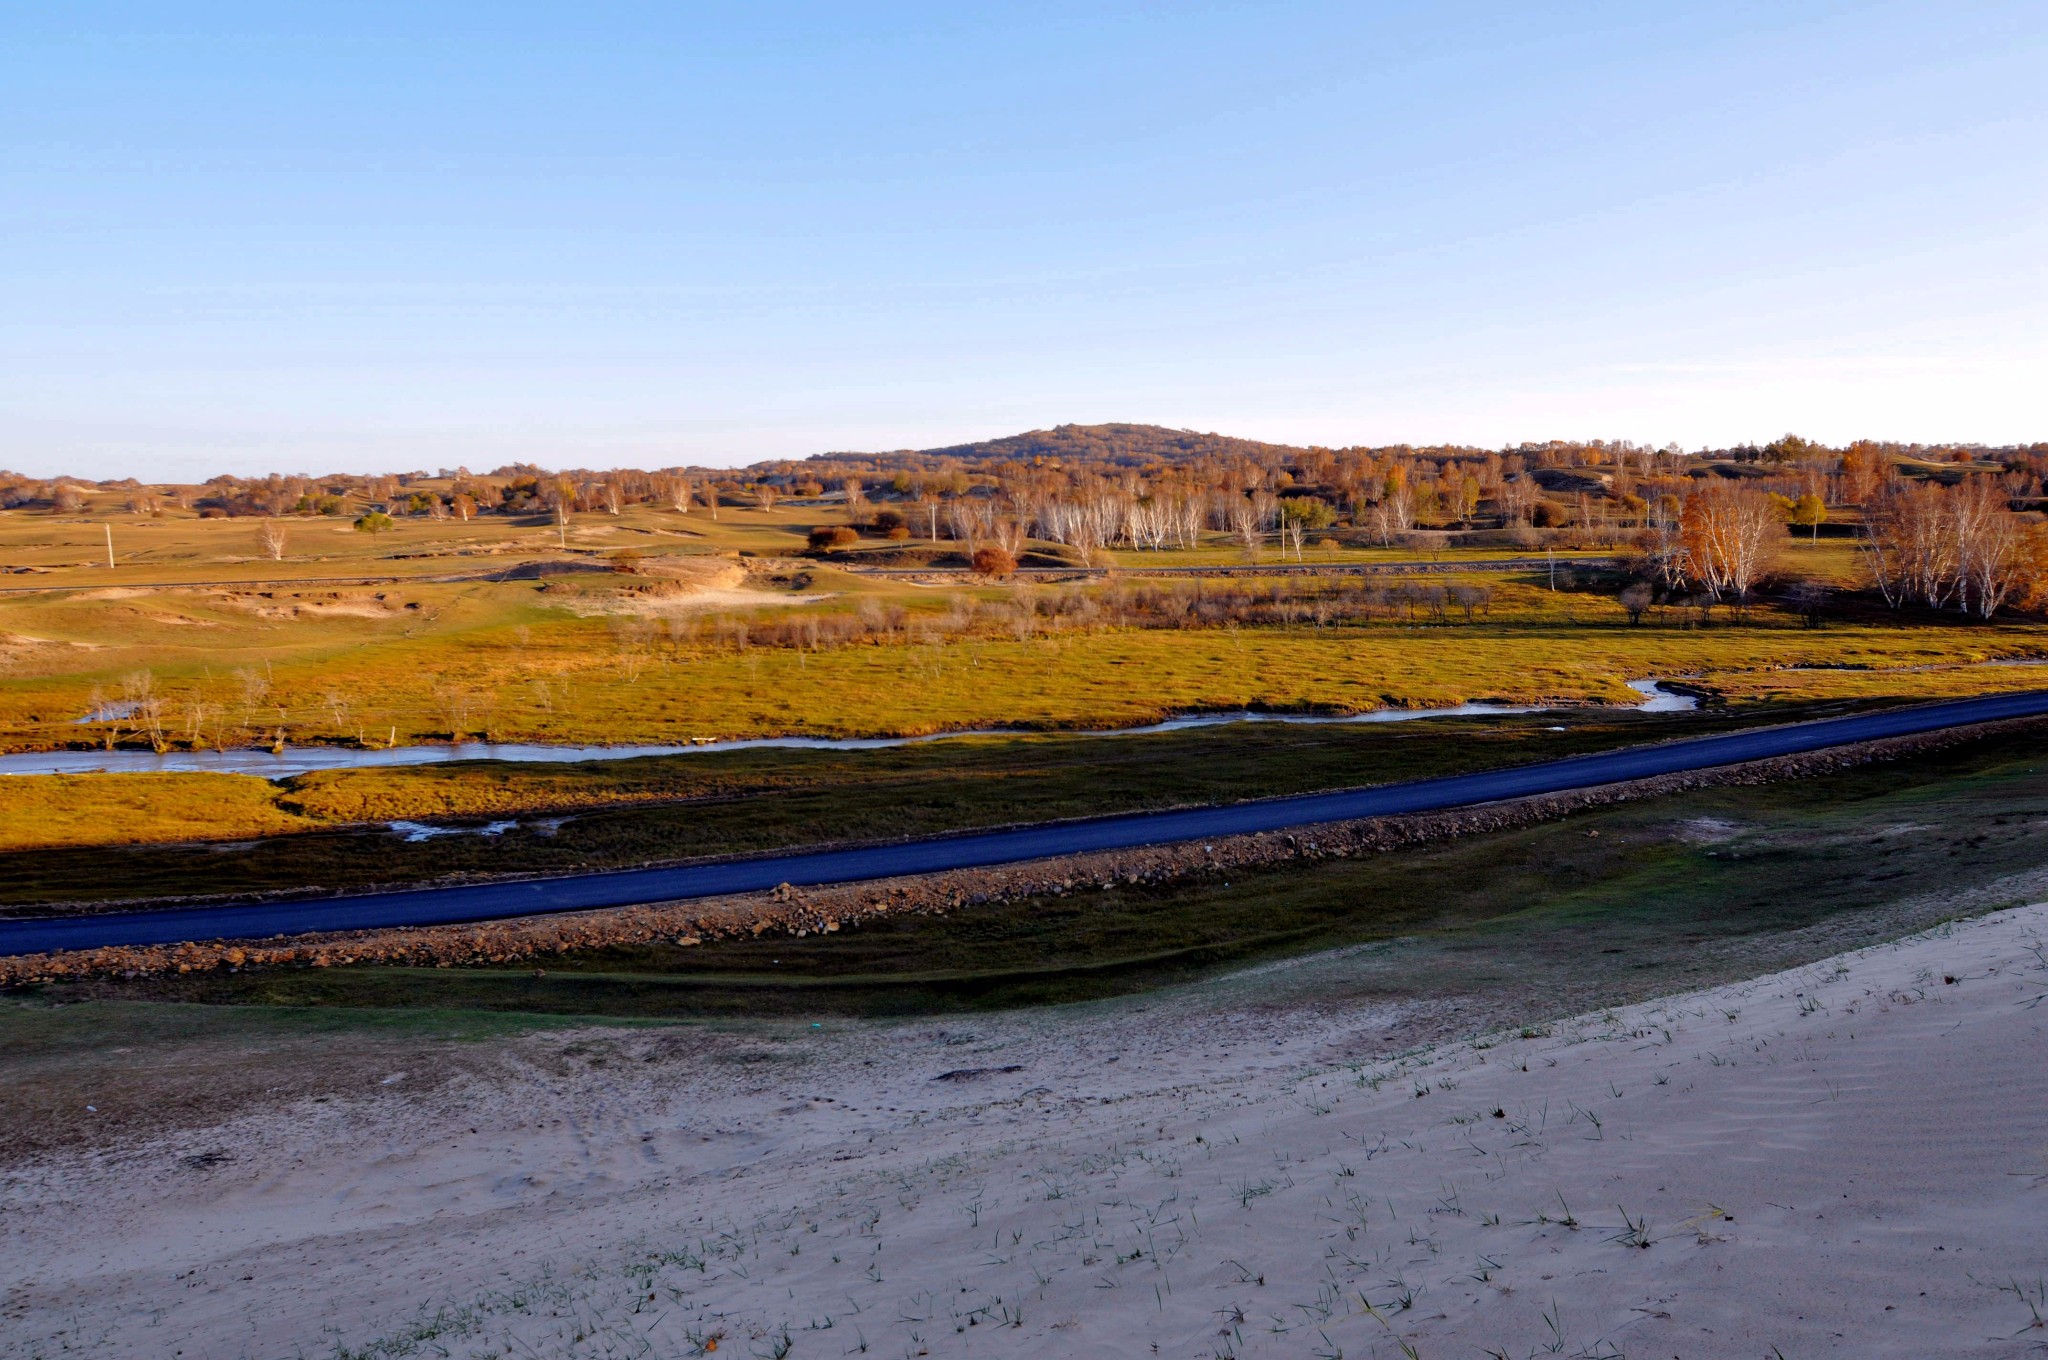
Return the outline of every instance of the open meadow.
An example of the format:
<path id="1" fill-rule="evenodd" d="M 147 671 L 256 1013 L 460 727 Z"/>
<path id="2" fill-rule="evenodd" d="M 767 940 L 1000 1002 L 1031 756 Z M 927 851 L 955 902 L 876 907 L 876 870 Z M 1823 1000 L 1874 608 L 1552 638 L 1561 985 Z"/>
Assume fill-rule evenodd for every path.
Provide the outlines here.
<path id="1" fill-rule="evenodd" d="M 402 518 L 374 536 L 335 519 L 290 520 L 279 559 L 258 555 L 251 521 L 190 516 L 78 518 L 0 511 L 0 558 L 23 593 L 0 595 L 0 744 L 9 750 L 205 751 L 310 744 L 365 751 L 460 741 L 675 745 L 759 737 L 876 738 L 958 731 L 1106 729 L 1234 710 L 1335 715 L 1467 705 L 1615 706 L 1639 701 L 1627 681 L 1666 678 L 1732 713 L 1950 696 L 2014 688 L 2048 652 L 2048 629 L 2028 618 L 1985 622 L 1876 609 L 1856 595 L 1857 551 L 1844 537 L 1787 546 L 1783 555 L 1841 597 L 1817 618 L 1769 597 L 1745 609 L 1654 606 L 1632 622 L 1607 556 L 1480 571 L 1459 565 L 1501 556 L 1477 547 L 1403 557 L 1366 547 L 1299 564 L 1271 551 L 1263 575 L 1147 577 L 1147 569 L 1186 569 L 1188 554 L 1120 552 L 1114 574 L 990 579 L 951 565 L 909 577 L 865 574 L 855 552 L 809 552 L 809 530 L 846 517 L 843 505 L 785 501 L 770 510 L 726 507 L 718 521 L 642 506 L 554 525 Z M 340 771 L 271 784 L 249 776 L 13 777 L 0 784 L 6 851 L 265 836 L 367 822 L 588 810 L 629 802 L 702 803 L 776 785 L 788 792 L 866 771 L 893 781 L 886 756 L 819 764 L 819 753 L 789 751 L 535 770 L 487 766 Z M 1176 758 L 1144 793 L 1015 802 L 899 824 L 922 829 L 1228 797 L 1230 788 Z M 1242 795 L 1388 778 L 1374 767 L 1289 770 L 1287 758 L 1232 774 Z M 673 854 L 785 843 L 790 832 L 703 817 Z M 802 808 L 785 795 L 789 826 L 815 824 L 815 840 L 872 835 L 898 822 Z M 967 769 L 978 757 L 951 746 L 902 760 Z M 107 522 L 117 527 L 115 568 L 89 555 Z M 1505 729 L 1537 751 L 1543 723 Z M 1110 765 L 1142 756 L 1101 747 Z"/>
<path id="2" fill-rule="evenodd" d="M 486 924 L 563 923 L 556 943 L 469 945 L 457 926 L 271 937 L 42 957 L 0 996 L 1 1354 L 440 1355 L 1257 1355 L 2028 1354 L 2039 1328 L 2040 1170 L 2024 1157 L 2048 1126 L 2022 1055 L 2039 1046 L 2048 736 L 2022 721 L 1668 787 L 1644 779 L 1576 804 L 1519 799 L 1333 855 L 1173 845 L 1146 871 L 1057 851 L 1003 892 L 852 883 L 846 922 L 788 888 L 723 899 L 729 929 L 628 929 L 632 907 Z M 508 478 L 488 515 L 460 478 L 318 491 L 163 495 L 65 486 L 0 518 L 0 915 L 95 928 L 136 908 L 274 899 L 289 914 L 329 895 L 521 880 L 932 836 L 1464 775 L 1938 699 L 2028 689 L 2048 654 L 2030 520 L 1985 498 L 2002 464 L 1900 460 L 1913 485 L 1836 507 L 1740 460 L 1708 473 L 1513 469 L 1425 529 L 1389 527 L 1406 453 L 1349 501 L 1256 490 L 1046 493 L 827 491 L 789 473 L 683 495 Z M 2009 533 L 1991 587 L 1959 546 L 1926 600 L 1885 574 L 1915 506 L 1952 531 L 1972 504 Z M 1140 521 L 1179 505 L 1178 542 L 1140 546 Z M 1121 542 L 1085 522 L 1109 505 L 1130 516 Z M 1685 539 L 1656 486 L 1692 496 Z M 2010 1097 L 1953 1117 L 1973 1084 Z M 1750 546 L 1710 548 L 1710 513 Z"/>

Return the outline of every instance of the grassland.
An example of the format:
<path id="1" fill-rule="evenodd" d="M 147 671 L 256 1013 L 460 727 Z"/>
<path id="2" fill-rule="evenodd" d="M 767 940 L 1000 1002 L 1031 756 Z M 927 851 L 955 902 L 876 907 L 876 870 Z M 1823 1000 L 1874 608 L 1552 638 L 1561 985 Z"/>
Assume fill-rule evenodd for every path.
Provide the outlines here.
<path id="1" fill-rule="evenodd" d="M 1199 711 L 1355 712 L 1476 702 L 1606 706 L 1634 701 L 1628 679 L 1678 676 L 1735 710 L 1790 714 L 1804 705 L 1928 698 L 2024 687 L 2034 672 L 2008 664 L 2048 657 L 2048 627 L 2028 619 L 1988 625 L 1875 610 L 1848 598 L 1820 629 L 1767 604 L 1741 618 L 1669 608 L 1632 627 L 1597 574 L 1457 572 L 1430 580 L 1485 588 L 1484 606 L 1431 619 L 1387 607 L 1369 619 L 1185 628 L 1134 627 L 1112 602 L 1133 583 L 913 583 L 795 557 L 810 526 L 844 517 L 838 505 L 788 501 L 771 512 L 726 508 L 718 521 L 633 506 L 620 516 L 581 516 L 566 530 L 513 520 L 403 520 L 387 535 L 356 534 L 343 520 L 293 520 L 284 561 L 259 560 L 248 520 L 0 512 L 0 561 L 37 591 L 0 597 L 0 750 L 152 744 L 184 750 L 285 741 L 369 747 L 474 738 L 555 743 L 669 742 L 770 735 L 885 736 L 980 728 L 1103 729 Z M 1544 755 L 1559 747 L 1526 722 L 1504 739 L 1441 724 L 1409 738 L 1202 734 L 1152 747 L 964 742 L 859 760 L 786 752 L 553 768 L 468 766 L 310 776 L 278 789 L 235 776 L 0 779 L 0 850 L 12 854 L 6 901 L 86 896 L 94 865 L 60 866 L 64 850 L 124 844 L 290 837 L 278 846 L 209 850 L 204 872 L 167 855 L 161 872 L 124 867 L 118 881 L 143 892 L 231 891 L 311 880 L 340 885 L 447 870 L 542 869 L 1244 796 L 1361 782 L 1360 769 L 1415 772 Z M 416 850 L 337 829 L 358 822 L 532 813 L 547 808 L 585 812 L 550 838 L 533 830 Z M 740 625 L 803 617 L 866 620 L 857 645 L 750 644 Z M 1786 574 L 1851 584 L 1857 568 L 1851 543 L 1789 544 Z M 1620 740 L 1626 728 L 1573 723 L 1571 740 Z M 603 569 L 623 546 L 643 554 L 632 575 Z M 141 698 L 157 717 L 95 721 Z M 1152 559 L 1172 566 L 1225 552 L 1215 545 Z M 116 568 L 103 566 L 105 523 L 115 523 Z M 1441 746 L 1436 764 L 1389 753 Z M 1290 591 L 1299 586 L 1254 579 L 1230 587 Z M 1344 560 L 1385 560 L 1385 550 L 1344 550 Z M 1459 550 L 1446 563 L 1499 555 Z"/>
<path id="2" fill-rule="evenodd" d="M 1164 631 L 1041 617 L 1020 630 L 998 623 L 941 638 L 937 621 L 964 605 L 1003 609 L 1081 587 L 1003 585 L 933 589 L 802 562 L 717 591 L 659 587 L 633 577 L 443 580 L 376 586 L 134 591 L 116 586 L 0 599 L 0 745 L 18 749 L 155 739 L 177 747 L 288 741 L 377 745 L 474 737 L 549 742 L 677 741 L 776 734 L 887 735 L 994 726 L 1101 727 L 1147 722 L 1179 712 L 1244 708 L 1337 712 L 1475 701 L 1605 703 L 1628 701 L 1628 678 L 1685 675 L 1734 702 L 1957 694 L 2011 686 L 2010 673 L 1966 669 L 1988 659 L 2048 655 L 2048 630 L 2032 622 L 1979 626 L 1855 610 L 1816 631 L 1785 612 L 1759 607 L 1742 623 L 1669 610 L 1631 628 L 1601 582 L 1553 592 L 1546 574 L 1468 578 L 1493 590 L 1490 607 L 1474 620 Z M 843 614 L 867 608 L 885 619 L 883 644 L 812 649 L 737 645 L 716 621 L 804 612 Z M 143 674 L 162 706 L 161 732 L 152 739 L 132 723 L 81 725 L 76 719 L 122 699 Z M 472 526 L 406 525 L 405 562 L 482 531 Z M 1854 567 L 1840 543 L 1790 548 L 1815 575 L 1842 576 Z M 798 523 L 718 527 L 724 535 L 794 538 Z M 249 533 L 235 520 L 188 523 L 191 538 Z M 634 532 L 630 514 L 611 532 Z"/>
<path id="3" fill-rule="evenodd" d="M 1582 712 L 1352 727 L 1257 724 L 1107 740 L 1078 737 L 966 738 L 942 744 L 866 751 L 736 751 L 580 765 L 473 764 L 324 772 L 274 785 L 242 776 L 120 775 L 64 779 L 53 798 L 32 779 L 0 780 L 0 905 L 357 887 L 460 875 L 553 873 L 817 843 L 885 839 L 996 825 L 1253 798 L 1501 767 L 1770 720 L 1783 714 L 1739 708 L 1695 715 Z M 387 821 L 522 819 L 488 836 L 469 834 L 411 843 L 383 827 Z"/>
<path id="4" fill-rule="evenodd" d="M 1561 822 L 1358 860 L 1240 875 L 1231 883 L 1198 882 L 976 909 L 945 917 L 893 919 L 826 936 L 595 951 L 532 970 L 364 968 L 199 977 L 95 986 L 92 995 L 274 1005 L 439 1006 L 646 1017 L 863 1015 L 951 1011 L 1086 999 L 1177 983 L 1254 962 L 1354 945 L 1313 972 L 1316 994 L 1405 997 L 1494 989 L 1540 992 L 1554 981 L 1553 1010 L 1703 982 L 1738 970 L 1916 928 L 1954 913 L 2008 905 L 2048 868 L 2048 739 L 2029 737 L 2022 746 L 1979 744 L 1894 764 L 1765 788 L 1696 793 L 1585 813 Z"/>

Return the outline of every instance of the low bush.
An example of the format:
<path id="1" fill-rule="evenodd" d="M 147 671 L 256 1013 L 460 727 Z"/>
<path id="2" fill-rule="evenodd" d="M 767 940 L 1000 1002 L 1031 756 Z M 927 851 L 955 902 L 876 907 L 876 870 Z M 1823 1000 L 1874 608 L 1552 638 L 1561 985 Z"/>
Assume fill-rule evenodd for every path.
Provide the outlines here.
<path id="1" fill-rule="evenodd" d="M 1000 579 L 1012 575 L 1018 567 L 1015 558 L 1005 549 L 994 545 L 981 547 L 973 553 L 972 568 L 976 574 L 984 577 Z"/>

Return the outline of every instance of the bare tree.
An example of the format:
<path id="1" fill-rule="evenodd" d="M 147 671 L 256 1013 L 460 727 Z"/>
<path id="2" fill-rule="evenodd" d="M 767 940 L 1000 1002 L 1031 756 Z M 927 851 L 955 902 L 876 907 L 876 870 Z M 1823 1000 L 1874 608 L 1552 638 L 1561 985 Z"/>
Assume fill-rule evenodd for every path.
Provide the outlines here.
<path id="1" fill-rule="evenodd" d="M 1647 505 L 1644 526 L 1637 540 L 1643 552 L 1646 564 L 1654 574 L 1656 583 L 1668 594 L 1682 586 L 1692 575 L 1681 524 L 1681 508 L 1674 497 L 1661 497 Z"/>
<path id="2" fill-rule="evenodd" d="M 1618 602 L 1627 614 L 1630 625 L 1639 625 L 1643 616 L 1654 602 L 1654 591 L 1649 582 L 1637 581 L 1626 585 L 1619 594 Z"/>
<path id="3" fill-rule="evenodd" d="M 1375 535 L 1383 545 L 1392 543 L 1396 535 L 1406 532 L 1413 526 L 1416 506 L 1416 492 L 1405 470 L 1397 465 L 1388 471 L 1382 483 L 1380 497 L 1371 504 L 1371 518 Z"/>
<path id="4" fill-rule="evenodd" d="M 286 526 L 280 518 L 272 517 L 265 519 L 258 528 L 258 543 L 264 555 L 272 561 L 281 561 L 285 554 L 288 538 Z"/>
<path id="5" fill-rule="evenodd" d="M 324 694 L 324 701 L 333 719 L 333 724 L 337 732 L 345 732 L 349 726 L 349 720 L 353 707 L 353 700 L 345 691 L 330 687 Z"/>
<path id="6" fill-rule="evenodd" d="M 1230 530 L 1248 561 L 1256 563 L 1263 536 L 1261 519 L 1255 506 L 1249 497 L 1239 497 L 1228 508 Z"/>
<path id="7" fill-rule="evenodd" d="M 2023 534 L 2020 523 L 2011 510 L 2003 487 L 1986 477 L 1972 477 L 1947 494 L 1957 545 L 1956 555 L 1959 578 L 1959 601 L 1963 607 L 1984 620 L 1992 617 L 2018 583 Z"/>
<path id="8" fill-rule="evenodd" d="M 1794 584 L 1787 595 L 1787 602 L 1801 617 L 1805 627 L 1819 629 L 1825 617 L 1831 594 L 1830 588 L 1822 582 L 1806 580 Z"/>
<path id="9" fill-rule="evenodd" d="M 1932 484 L 1895 482 L 1878 493 L 1865 508 L 1863 549 L 1874 584 L 1890 608 L 1901 608 L 1914 601 L 1937 610 L 1948 602 L 1960 582 L 1960 558 L 1946 498 L 1940 488 Z"/>
<path id="10" fill-rule="evenodd" d="M 152 749 L 160 754 L 167 749 L 164 720 L 164 702 L 157 690 L 153 673 L 146 669 L 131 673 L 122 680 L 123 700 L 128 712 L 149 742 Z"/>
<path id="11" fill-rule="evenodd" d="M 1776 545 L 1785 531 L 1766 493 L 1724 482 L 1700 487 L 1687 497 L 1681 517 L 1681 530 L 1690 564 L 1711 596 L 1718 599 L 1731 595 L 1738 610 L 1745 606 L 1755 585 L 1769 569 Z"/>
<path id="12" fill-rule="evenodd" d="M 690 509 L 692 496 L 692 483 L 688 476 L 678 473 L 667 478 L 663 485 L 665 496 L 672 509 L 679 513 L 688 514 Z"/>

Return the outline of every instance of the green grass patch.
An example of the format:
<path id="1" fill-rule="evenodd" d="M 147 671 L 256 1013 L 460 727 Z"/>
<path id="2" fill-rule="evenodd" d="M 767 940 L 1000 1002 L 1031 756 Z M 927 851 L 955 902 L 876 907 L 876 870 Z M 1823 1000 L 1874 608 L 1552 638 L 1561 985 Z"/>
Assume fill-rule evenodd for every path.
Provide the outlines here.
<path id="1" fill-rule="evenodd" d="M 78 777 L 64 787 L 73 824 L 103 827 L 103 846 L 89 855 L 65 845 L 0 853 L 0 902 L 18 904 L 362 886 L 464 874 L 554 873 L 820 843 L 886 839 L 1024 822 L 1230 801 L 1470 772 L 1803 716 L 1756 708 L 1667 715 L 1579 712 L 1361 725 L 1251 723 L 1144 736 L 977 738 L 863 751 L 758 750 L 565 765 L 474 763 L 315 773 L 279 788 L 233 776 L 237 798 L 259 790 L 298 834 L 283 836 L 238 831 L 225 812 L 208 834 L 242 839 L 172 846 L 133 786 Z M 383 829 L 338 829 L 334 823 L 430 818 L 526 818 L 522 825 L 497 836 L 452 836 L 411 844 Z M 132 776 L 142 789 L 177 795 L 186 776 Z M 534 814 L 571 812 L 557 827 Z M 97 800 L 104 786 L 117 801 Z"/>
<path id="2" fill-rule="evenodd" d="M 1597 978 L 1621 991 L 1705 975 L 1732 945 L 1870 917 L 1910 897 L 1925 903 L 1903 929 L 1940 919 L 1957 896 L 2048 865 L 2048 738 L 2031 737 L 1767 787 L 1703 792 L 1601 810 L 1554 823 L 1359 860 L 1240 873 L 1230 882 L 1086 893 L 927 917 L 891 919 L 824 936 L 590 951 L 532 968 L 423 970 L 372 967 L 199 976 L 136 985 L 152 995 L 211 1002 L 389 1007 L 420 1004 L 655 1017 L 895 1015 L 1081 1001 L 1187 982 L 1248 964 L 1348 946 L 1423 943 L 1439 965 L 1475 988 L 1553 975 L 1561 988 Z M 1318 985 L 1368 995 L 1431 995 L 1445 974 L 1329 965 Z"/>

